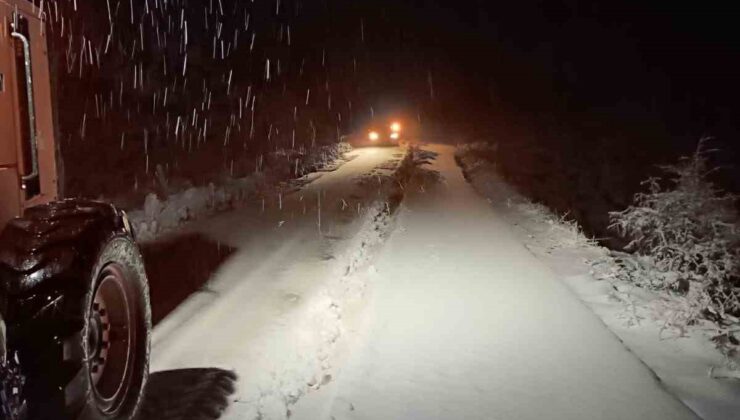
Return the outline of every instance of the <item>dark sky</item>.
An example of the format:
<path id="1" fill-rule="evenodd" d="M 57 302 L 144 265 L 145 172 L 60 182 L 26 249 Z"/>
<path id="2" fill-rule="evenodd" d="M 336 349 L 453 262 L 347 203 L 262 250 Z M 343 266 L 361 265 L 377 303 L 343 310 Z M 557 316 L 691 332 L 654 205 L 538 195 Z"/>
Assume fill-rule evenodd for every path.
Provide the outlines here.
<path id="1" fill-rule="evenodd" d="M 489 74 L 505 79 L 501 84 L 535 83 L 549 86 L 555 95 L 575 96 L 575 106 L 611 106 L 623 101 L 659 108 L 680 108 L 684 106 L 696 112 L 695 120 L 711 124 L 733 108 L 739 91 L 736 76 L 740 67 L 740 33 L 734 27 L 740 16 L 740 6 L 728 7 L 696 2 L 690 7 L 667 3 L 662 5 L 642 3 L 625 6 L 609 2 L 552 1 L 544 2 L 456 2 L 422 1 L 410 2 L 406 10 L 427 35 L 437 39 L 442 54 L 452 54 L 467 73 L 480 77 Z M 545 91 L 539 99 L 534 92 L 527 99 L 534 101 L 544 100 Z"/>
<path id="2" fill-rule="evenodd" d="M 675 144 L 677 153 L 689 152 L 700 136 L 716 136 L 715 144 L 726 151 L 724 164 L 738 164 L 740 101 L 740 32 L 736 29 L 740 18 L 740 4 L 713 2 L 629 2 L 558 1 L 518 2 L 408 0 L 388 7 L 397 9 L 409 27 L 417 28 L 425 40 L 427 57 L 440 78 L 449 82 L 446 87 L 440 80 L 439 96 L 447 96 L 451 108 L 461 110 L 466 117 L 476 116 L 481 121 L 490 120 L 491 110 L 485 103 L 513 118 L 514 110 L 540 120 L 545 117 L 577 124 L 589 119 L 606 130 L 637 132 L 663 137 L 662 141 Z"/>
<path id="3" fill-rule="evenodd" d="M 372 113 L 402 110 L 419 116 L 424 123 L 448 126 L 466 136 L 540 135 L 556 130 L 589 142 L 596 138 L 617 138 L 628 147 L 654 141 L 680 154 L 691 151 L 700 135 L 714 135 L 730 163 L 737 161 L 740 58 L 740 35 L 733 25 L 740 20 L 740 7 L 696 2 L 690 8 L 672 3 L 627 3 L 572 1 L 523 2 L 424 0 L 158 0 L 112 0 L 108 2 L 78 2 L 61 0 L 43 3 L 49 15 L 59 71 L 60 96 L 77 95 L 75 105 L 60 108 L 61 135 L 84 156 L 92 145 L 83 143 L 86 136 L 101 139 L 130 154 L 120 162 L 136 159 L 138 167 L 160 162 L 177 168 L 211 153 L 207 149 L 222 143 L 225 166 L 239 153 L 246 162 L 256 154 L 293 145 L 312 146 L 355 128 Z M 175 141 L 188 145 L 186 155 L 176 159 L 168 145 Z M 161 157 L 149 160 L 138 150 L 161 152 Z M 191 151 L 191 139 L 206 149 Z M 106 5 L 111 3 L 112 23 Z"/>

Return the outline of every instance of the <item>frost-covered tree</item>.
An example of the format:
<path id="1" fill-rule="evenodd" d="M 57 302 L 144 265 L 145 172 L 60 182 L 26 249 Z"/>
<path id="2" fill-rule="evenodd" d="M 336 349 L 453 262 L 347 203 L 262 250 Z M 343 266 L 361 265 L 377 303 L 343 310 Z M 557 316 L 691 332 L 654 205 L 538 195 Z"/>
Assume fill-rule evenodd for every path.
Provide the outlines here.
<path id="1" fill-rule="evenodd" d="M 740 313 L 740 232 L 738 212 L 735 206 L 737 196 L 726 193 L 712 183 L 708 175 L 716 169 L 710 167 L 708 156 L 712 151 L 705 148 L 706 139 L 702 139 L 693 155 L 681 159 L 678 163 L 661 167 L 665 176 L 649 178 L 644 182 L 648 191 L 634 195 L 634 204 L 622 211 L 610 213 L 611 228 L 631 240 L 626 249 L 647 258 L 655 270 L 641 273 L 632 277 L 643 285 L 658 289 L 666 289 L 683 294 L 688 298 L 694 312 L 718 321 L 736 321 Z"/>

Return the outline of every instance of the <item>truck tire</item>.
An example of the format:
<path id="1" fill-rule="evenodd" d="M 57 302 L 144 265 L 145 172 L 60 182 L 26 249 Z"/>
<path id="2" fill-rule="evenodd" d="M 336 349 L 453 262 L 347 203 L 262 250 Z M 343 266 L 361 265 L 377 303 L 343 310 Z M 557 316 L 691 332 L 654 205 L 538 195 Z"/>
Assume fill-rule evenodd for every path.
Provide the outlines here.
<path id="1" fill-rule="evenodd" d="M 148 376 L 151 326 L 151 315 L 147 280 L 141 256 L 136 245 L 129 235 L 115 235 L 103 246 L 92 271 L 90 286 L 84 300 L 84 326 L 81 333 L 72 339 L 80 339 L 83 352 L 82 381 L 85 398 L 78 420 L 122 420 L 135 418 L 141 408 Z"/>
<path id="2" fill-rule="evenodd" d="M 107 204 L 86 200 L 70 199 L 28 209 L 23 217 L 12 220 L 0 234 L 0 309 L 8 327 L 8 354 L 19 360 L 22 373 L 26 379 L 23 394 L 28 402 L 29 419 L 102 419 L 119 420 L 135 418 L 141 406 L 148 375 L 151 317 L 147 279 L 142 260 L 124 213 Z"/>

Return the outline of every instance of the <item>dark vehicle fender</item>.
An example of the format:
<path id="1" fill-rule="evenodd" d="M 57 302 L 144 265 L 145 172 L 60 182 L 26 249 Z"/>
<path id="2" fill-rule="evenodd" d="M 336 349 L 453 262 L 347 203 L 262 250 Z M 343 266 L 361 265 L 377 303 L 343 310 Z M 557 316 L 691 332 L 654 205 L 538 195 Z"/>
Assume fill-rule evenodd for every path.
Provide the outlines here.
<path id="1" fill-rule="evenodd" d="M 88 284 L 88 275 L 101 246 L 113 235 L 130 233 L 124 213 L 110 204 L 87 200 L 68 199 L 28 209 L 22 218 L 12 219 L 0 234 L 0 291 L 9 296 L 27 296 L 40 287 L 47 288 L 75 288 L 84 289 Z"/>

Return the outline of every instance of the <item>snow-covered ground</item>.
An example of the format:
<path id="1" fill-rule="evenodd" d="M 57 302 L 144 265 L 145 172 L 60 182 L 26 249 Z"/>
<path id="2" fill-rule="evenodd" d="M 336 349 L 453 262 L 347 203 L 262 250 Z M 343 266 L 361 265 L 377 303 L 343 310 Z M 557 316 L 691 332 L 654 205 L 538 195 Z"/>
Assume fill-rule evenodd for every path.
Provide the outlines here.
<path id="1" fill-rule="evenodd" d="M 696 415 L 662 387 L 649 369 L 558 279 L 558 275 L 527 250 L 510 224 L 467 184 L 454 161 L 454 149 L 449 146 L 434 146 L 429 149 L 439 154 L 430 167 L 442 177 L 436 188 L 410 189 L 399 212 L 397 226 L 370 269 L 371 292 L 361 326 L 356 329 L 353 348 L 332 385 L 311 394 L 296 405 L 293 419 L 689 419 Z"/>
<path id="2" fill-rule="evenodd" d="M 408 162 L 405 151 L 398 148 L 367 148 L 350 152 L 348 161 L 334 171 L 313 174 L 308 177 L 311 182 L 295 192 L 188 225 L 187 230 L 201 233 L 211 239 L 237 249 L 204 288 L 189 298 L 157 325 L 153 337 L 151 371 L 197 368 L 218 368 L 235 371 L 239 377 L 225 419 L 287 418 L 290 407 L 302 396 L 329 383 L 334 375 L 334 359 L 340 348 L 347 321 L 353 319 L 353 308 L 363 300 L 365 279 L 355 273 L 389 229 L 390 213 L 401 185 L 396 169 Z"/>
<path id="3" fill-rule="evenodd" d="M 726 359 L 709 339 L 718 330 L 707 323 L 691 326 L 675 326 L 670 322 L 682 305 L 677 299 L 638 288 L 621 279 L 608 249 L 598 246 L 583 235 L 576 224 L 555 215 L 542 205 L 535 204 L 520 195 L 500 179 L 493 164 L 477 158 L 475 154 L 461 149 L 459 155 L 470 182 L 478 192 L 488 200 L 492 208 L 512 226 L 520 241 L 543 262 L 623 341 L 625 345 L 651 368 L 667 388 L 705 420 L 740 419 L 740 371 L 728 370 L 728 366 L 739 362 Z"/>
<path id="4" fill-rule="evenodd" d="M 186 223 L 224 211 L 243 206 L 257 195 L 268 196 L 281 193 L 279 190 L 292 191 L 295 187 L 310 181 L 324 171 L 332 171 L 344 163 L 346 154 L 352 147 L 346 143 L 336 143 L 319 147 L 307 152 L 283 150 L 272 154 L 273 167 L 257 167 L 254 173 L 242 178 L 227 178 L 217 187 L 213 182 L 205 186 L 187 188 L 186 190 L 169 193 L 163 200 L 155 193 L 148 194 L 141 208 L 131 210 L 128 215 L 139 242 L 150 242 L 176 230 Z M 295 177 L 287 181 L 283 178 L 288 174 L 280 174 L 280 162 L 285 166 L 286 160 L 290 166 L 295 162 L 289 176 Z"/>
<path id="5" fill-rule="evenodd" d="M 671 384 L 654 365 L 664 359 L 646 361 L 668 385 L 669 390 L 637 356 L 643 356 L 612 324 L 602 322 L 605 300 L 599 287 L 577 287 L 575 283 L 589 284 L 584 240 L 515 194 L 490 171 L 481 171 L 468 184 L 454 161 L 454 147 L 427 146 L 434 153 L 416 152 L 416 161 L 430 160 L 426 170 L 414 170 L 408 183 L 406 153 L 398 148 L 357 149 L 337 171 L 311 175 L 298 191 L 189 225 L 188 229 L 236 249 L 208 283 L 163 320 L 153 332 L 152 371 L 220 368 L 237 372 L 236 390 L 222 419 L 542 419 L 691 419 L 697 416 L 670 391 L 681 394 L 681 388 Z M 722 397 L 729 411 L 732 388 L 716 388 L 729 392 Z M 402 192 L 406 195 L 394 215 L 393 211 Z M 683 401 L 698 411 L 696 406 L 682 394 Z"/>

